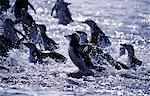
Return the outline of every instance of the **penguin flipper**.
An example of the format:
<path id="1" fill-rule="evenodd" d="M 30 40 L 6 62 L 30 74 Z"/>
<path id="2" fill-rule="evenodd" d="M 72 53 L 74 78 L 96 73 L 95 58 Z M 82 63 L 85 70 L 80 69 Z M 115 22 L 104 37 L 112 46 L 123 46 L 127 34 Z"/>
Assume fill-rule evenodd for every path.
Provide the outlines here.
<path id="1" fill-rule="evenodd" d="M 122 63 L 117 61 L 118 64 L 124 69 L 129 69 L 129 67 Z"/>
<path id="2" fill-rule="evenodd" d="M 66 57 L 61 54 L 54 52 L 50 52 L 49 55 L 49 57 L 55 60 L 56 62 L 61 63 L 66 61 L 68 59 Z"/>

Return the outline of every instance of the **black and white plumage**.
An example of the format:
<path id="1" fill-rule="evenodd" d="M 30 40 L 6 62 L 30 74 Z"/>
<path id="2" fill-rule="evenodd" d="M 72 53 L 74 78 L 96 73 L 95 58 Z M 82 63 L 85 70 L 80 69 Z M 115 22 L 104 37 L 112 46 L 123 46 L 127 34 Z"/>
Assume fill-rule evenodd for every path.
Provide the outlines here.
<path id="1" fill-rule="evenodd" d="M 38 49 L 37 48 L 35 44 L 31 43 L 23 43 L 25 46 L 29 48 L 30 52 L 30 57 L 33 57 L 31 59 L 33 60 L 29 60 L 33 63 L 37 63 L 36 62 L 42 63 L 42 59 L 48 57 L 52 58 L 54 60 L 59 63 L 62 63 L 66 61 L 67 60 L 66 57 L 65 57 L 62 55 L 53 51 L 54 52 L 47 52 L 41 51 Z"/>
<path id="2" fill-rule="evenodd" d="M 129 65 L 128 63 L 129 67 L 130 68 L 135 68 L 137 64 L 138 65 L 141 66 L 142 65 L 142 61 L 138 60 L 135 55 L 134 48 L 132 45 L 128 44 L 119 44 L 121 45 L 120 52 L 120 56 L 124 55 L 125 54 L 125 50 L 127 50 L 128 54 L 128 61 Z"/>
<path id="3" fill-rule="evenodd" d="M 128 69 L 128 67 L 122 63 L 118 61 L 115 60 L 112 56 L 107 53 L 105 53 L 102 51 L 104 50 L 96 46 L 93 46 L 89 44 L 85 41 L 87 41 L 87 34 L 86 33 L 81 31 L 82 32 L 78 31 L 76 32 L 78 33 L 80 38 L 80 42 L 82 42 L 82 49 L 83 47 L 82 52 L 83 53 L 90 56 L 90 58 L 93 58 L 98 64 L 103 65 L 108 65 L 106 64 L 110 65 L 115 66 L 115 69 L 119 69 L 118 70 L 122 68 L 124 69 Z"/>
<path id="4" fill-rule="evenodd" d="M 56 16 L 55 17 L 59 19 L 58 23 L 64 25 L 66 25 L 72 22 L 73 22 L 73 20 L 71 16 L 71 14 L 69 10 L 68 5 L 72 4 L 70 3 L 65 2 L 62 0 L 57 0 L 57 1 L 53 8 L 52 9 L 51 15 L 53 15 L 54 9 L 56 12 Z"/>
<path id="5" fill-rule="evenodd" d="M 30 8 L 33 9 L 34 12 L 36 13 L 36 12 L 32 4 L 28 2 L 30 1 L 26 0 L 16 0 L 14 6 L 13 4 L 12 12 L 14 12 L 16 19 L 22 18 L 21 17 L 21 10 L 24 8 L 27 12 L 28 10 L 28 6 L 32 7 Z"/>
<path id="6" fill-rule="evenodd" d="M 82 49 L 81 46 L 80 48 L 79 39 L 80 39 L 76 33 L 73 34 L 65 36 L 69 41 L 70 42 L 69 46 L 68 51 L 70 58 L 75 65 L 76 66 L 79 68 L 79 71 L 81 75 L 82 73 L 81 78 L 82 76 L 83 75 L 93 75 L 93 73 L 90 69 L 90 65 L 87 64 L 87 60 L 86 62 L 85 59 L 82 55 L 84 54 L 81 53 Z M 81 48 L 81 50 L 79 49 Z"/>
<path id="7" fill-rule="evenodd" d="M 111 46 L 111 43 L 107 36 L 106 36 L 98 26 L 93 20 L 88 19 L 83 22 L 81 23 L 84 23 L 90 26 L 91 30 L 91 36 L 90 43 L 94 44 L 92 45 L 97 45 L 99 47 L 103 48 Z"/>
<path id="8" fill-rule="evenodd" d="M 42 44 L 43 42 L 44 48 L 45 50 L 54 51 L 54 50 L 59 48 L 58 44 L 52 39 L 47 36 L 46 31 L 46 26 L 44 25 L 38 25 L 38 26 L 40 30 L 41 38 L 39 39 L 42 39 Z"/>

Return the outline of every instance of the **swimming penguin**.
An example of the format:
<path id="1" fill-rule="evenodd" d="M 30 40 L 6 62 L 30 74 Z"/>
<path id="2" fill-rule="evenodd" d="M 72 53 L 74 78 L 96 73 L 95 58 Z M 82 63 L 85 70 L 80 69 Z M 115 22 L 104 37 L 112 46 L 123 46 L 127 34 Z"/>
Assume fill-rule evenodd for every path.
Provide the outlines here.
<path id="1" fill-rule="evenodd" d="M 107 36 L 106 36 L 94 21 L 90 19 L 88 19 L 83 22 L 81 23 L 84 23 L 90 26 L 91 30 L 91 38 L 90 43 L 92 43 L 92 44 L 100 47 L 103 48 L 111 46 L 111 43 Z"/>
<path id="2" fill-rule="evenodd" d="M 39 29 L 40 29 L 41 37 L 40 39 L 42 39 L 45 50 L 54 51 L 54 50 L 59 48 L 58 44 L 52 39 L 47 36 L 46 33 L 46 26 L 44 25 L 38 25 Z"/>
<path id="3" fill-rule="evenodd" d="M 7 9 L 11 8 L 10 7 L 10 1 L 8 0 L 0 0 L 0 13 L 2 11 L 6 11 L 7 13 Z"/>
<path id="4" fill-rule="evenodd" d="M 30 8 L 33 9 L 33 10 L 36 14 L 36 12 L 33 6 L 33 5 L 30 4 L 28 0 L 16 0 L 15 4 L 13 5 L 12 12 L 14 12 L 16 19 L 22 18 L 21 17 L 21 10 L 24 8 L 27 12 L 28 10 L 28 6 L 32 7 Z"/>
<path id="5" fill-rule="evenodd" d="M 126 65 L 118 61 L 117 61 L 107 53 L 103 52 L 103 49 L 99 48 L 101 47 L 93 46 L 87 43 L 87 34 L 85 32 L 81 31 L 77 31 L 77 33 L 78 33 L 80 38 L 80 42 L 82 42 L 82 48 L 83 46 L 82 53 L 89 55 L 90 55 L 90 57 L 96 61 L 97 61 L 98 64 L 104 65 L 108 65 L 108 64 L 116 67 L 115 68 L 115 69 L 120 70 L 121 68 L 125 69 L 129 69 Z"/>
<path id="6" fill-rule="evenodd" d="M 75 66 L 79 68 L 79 71 L 77 75 L 76 73 L 76 77 L 73 73 L 73 75 L 71 74 L 67 75 L 69 76 L 77 78 L 81 78 L 83 75 L 86 76 L 93 75 L 93 73 L 88 66 L 88 64 L 86 64 L 86 62 L 82 56 L 82 55 L 79 49 L 80 45 L 79 43 L 79 39 L 80 39 L 76 33 L 73 34 L 64 36 L 69 40 L 70 44 L 69 45 L 68 51 L 70 58 L 75 65 Z"/>
<path id="7" fill-rule="evenodd" d="M 55 10 L 56 12 L 56 16 L 55 17 L 59 19 L 58 23 L 64 25 L 66 25 L 72 22 L 73 22 L 70 11 L 69 12 L 68 5 L 72 4 L 70 3 L 65 2 L 62 0 L 57 0 L 57 2 L 56 3 L 52 9 L 51 15 L 53 15 L 53 11 Z"/>
<path id="8" fill-rule="evenodd" d="M 18 35 L 17 36 L 17 32 L 19 34 L 24 38 L 25 38 L 27 37 L 14 27 L 14 22 L 10 19 L 6 19 L 4 22 L 3 26 L 4 32 L 2 33 L 4 36 L 4 37 L 8 38 L 13 42 L 17 43 L 20 39 Z"/>
<path id="9" fill-rule="evenodd" d="M 135 55 L 134 48 L 132 45 L 128 44 L 119 44 L 121 45 L 120 52 L 120 56 L 124 55 L 125 54 L 125 50 L 127 50 L 128 54 L 128 61 L 129 65 L 128 63 L 129 67 L 130 68 L 135 68 L 137 64 L 138 65 L 141 66 L 142 65 L 142 61 L 138 60 Z"/>
<path id="10" fill-rule="evenodd" d="M 39 51 L 41 50 L 37 49 L 35 44 L 31 43 L 22 43 L 27 47 L 28 47 L 31 52 L 31 53 L 29 58 L 31 63 L 36 63 L 37 62 L 42 63 L 43 62 L 42 59 L 48 57 L 52 58 L 54 60 L 59 63 L 62 63 L 66 61 L 67 60 L 66 57 L 65 57 L 62 55 L 53 51 L 54 52 L 48 51 L 50 52 Z"/>

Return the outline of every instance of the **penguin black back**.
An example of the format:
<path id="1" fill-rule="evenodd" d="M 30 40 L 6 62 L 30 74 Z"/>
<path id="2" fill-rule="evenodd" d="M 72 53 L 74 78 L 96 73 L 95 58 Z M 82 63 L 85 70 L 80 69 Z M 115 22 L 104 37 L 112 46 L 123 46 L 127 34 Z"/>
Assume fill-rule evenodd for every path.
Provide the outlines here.
<path id="1" fill-rule="evenodd" d="M 109 40 L 107 36 L 105 36 L 105 35 L 102 31 L 94 21 L 90 19 L 88 19 L 83 22 L 81 23 L 84 23 L 90 26 L 91 30 L 91 38 L 90 43 L 91 43 L 98 46 L 102 48 L 106 47 L 111 46 L 111 42 Z"/>

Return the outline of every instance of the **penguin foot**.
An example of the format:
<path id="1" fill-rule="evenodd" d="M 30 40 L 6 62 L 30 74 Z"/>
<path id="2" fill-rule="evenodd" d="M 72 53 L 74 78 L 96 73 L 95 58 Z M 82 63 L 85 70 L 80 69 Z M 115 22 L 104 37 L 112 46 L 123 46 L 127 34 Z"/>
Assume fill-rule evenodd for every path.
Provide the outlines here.
<path id="1" fill-rule="evenodd" d="M 94 76 L 94 73 L 92 72 L 89 73 L 89 72 L 82 73 L 84 72 L 78 71 L 80 72 L 72 73 L 67 74 L 69 78 L 70 77 L 79 79 L 82 78 L 84 76 Z"/>
<path id="2" fill-rule="evenodd" d="M 67 74 L 69 78 L 70 77 L 79 79 L 83 77 L 82 76 L 84 75 L 79 72 L 75 73 L 71 73 Z"/>

